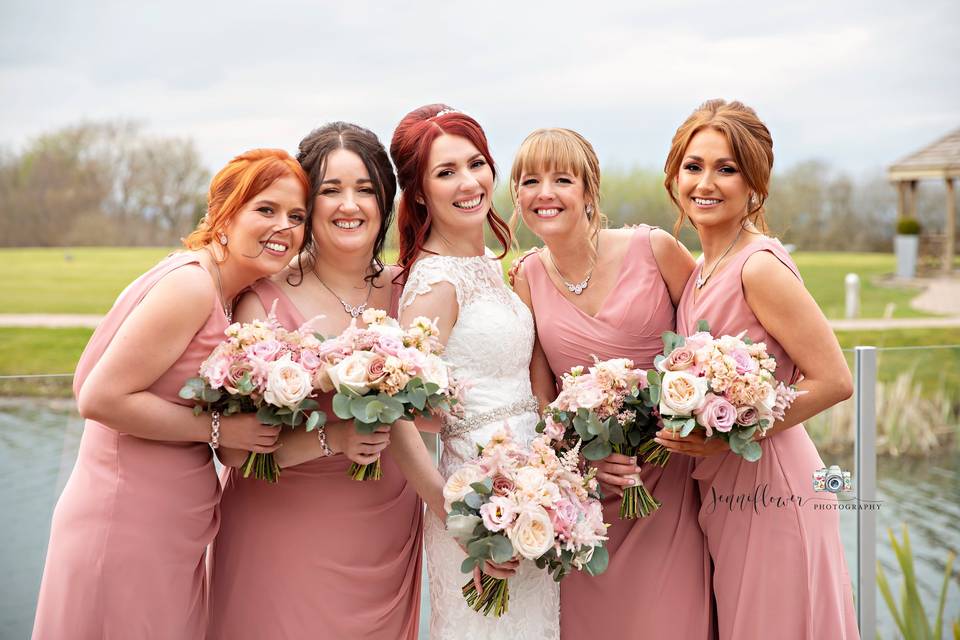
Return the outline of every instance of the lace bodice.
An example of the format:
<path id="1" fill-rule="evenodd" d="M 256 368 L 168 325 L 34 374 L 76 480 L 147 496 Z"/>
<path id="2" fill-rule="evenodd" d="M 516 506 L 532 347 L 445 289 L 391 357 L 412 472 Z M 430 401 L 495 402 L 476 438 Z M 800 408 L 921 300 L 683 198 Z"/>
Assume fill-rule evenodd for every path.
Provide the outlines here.
<path id="1" fill-rule="evenodd" d="M 457 378 L 467 384 L 462 399 L 466 420 L 529 399 L 532 395 L 529 374 L 529 368 L 534 338 L 533 320 L 528 308 L 504 282 L 499 263 L 488 251 L 485 255 L 472 257 L 428 256 L 418 261 L 412 268 L 400 299 L 400 312 L 411 305 L 417 296 L 427 294 L 439 281 L 453 284 L 459 307 L 458 317 L 447 342 L 444 358 L 452 367 Z M 480 425 L 465 438 L 446 429 L 441 433 L 446 449 L 458 449 L 454 440 L 462 439 L 466 445 L 464 455 L 471 456 L 476 452 L 473 443 L 483 444 L 502 423 L 499 419 L 494 426 Z M 441 469 L 445 476 L 463 461 L 461 456 L 456 460 L 444 460 Z M 533 434 L 516 434 L 523 439 Z"/>
<path id="2" fill-rule="evenodd" d="M 445 478 L 476 453 L 476 444 L 485 445 L 492 434 L 507 422 L 518 440 L 531 440 L 539 417 L 533 408 L 519 408 L 532 398 L 529 369 L 534 339 L 534 321 L 526 305 L 505 285 L 499 263 L 488 250 L 482 257 L 427 256 L 418 261 L 411 270 L 400 299 L 401 312 L 438 283 L 449 282 L 455 289 L 459 312 L 447 342 L 444 357 L 465 387 L 462 397 L 465 419 L 458 424 L 445 425 L 441 432 L 442 448 L 439 470 Z M 548 573 L 523 560 L 516 576 L 510 579 L 510 602 L 508 614 L 501 618 L 485 617 L 468 609 L 460 588 L 470 577 L 459 570 L 465 555 L 433 513 L 427 513 L 424 532 L 431 603 L 430 637 L 434 640 L 470 638 L 476 640 L 556 640 L 559 636 L 559 589 Z"/>

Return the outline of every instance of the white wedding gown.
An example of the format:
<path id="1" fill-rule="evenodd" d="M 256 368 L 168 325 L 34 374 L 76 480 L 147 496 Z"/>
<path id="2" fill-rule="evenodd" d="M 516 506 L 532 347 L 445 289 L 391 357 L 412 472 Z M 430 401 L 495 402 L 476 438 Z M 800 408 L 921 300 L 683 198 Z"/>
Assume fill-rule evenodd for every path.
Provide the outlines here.
<path id="1" fill-rule="evenodd" d="M 446 345 L 444 359 L 452 365 L 455 375 L 468 386 L 463 395 L 464 420 L 446 423 L 441 432 L 442 452 L 438 469 L 445 478 L 477 453 L 477 444 L 485 445 L 493 434 L 507 422 L 517 440 L 527 442 L 534 437 L 538 416 L 530 385 L 529 367 L 534 340 L 533 319 L 525 304 L 504 284 L 500 264 L 488 251 L 486 256 L 468 257 L 428 256 L 417 262 L 411 270 L 400 301 L 401 311 L 417 297 L 430 291 L 432 284 L 450 282 L 455 289 L 460 312 Z M 459 571 L 465 554 L 433 513 L 427 512 L 424 533 L 431 605 L 430 636 L 431 640 L 555 640 L 559 638 L 559 587 L 545 570 L 539 570 L 532 561 L 522 560 L 517 574 L 509 580 L 509 611 L 500 618 L 475 612 L 466 603 L 460 589 L 472 576 Z"/>

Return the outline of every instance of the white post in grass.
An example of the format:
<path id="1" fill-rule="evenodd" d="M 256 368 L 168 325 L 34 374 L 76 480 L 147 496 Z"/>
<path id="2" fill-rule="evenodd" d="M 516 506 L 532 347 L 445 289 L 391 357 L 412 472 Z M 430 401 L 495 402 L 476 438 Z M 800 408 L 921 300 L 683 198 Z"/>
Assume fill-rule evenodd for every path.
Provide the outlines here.
<path id="1" fill-rule="evenodd" d="M 860 308 L 860 279 L 857 273 L 848 273 L 845 277 L 845 318 L 851 319 L 859 316 Z"/>
<path id="2" fill-rule="evenodd" d="M 855 444 L 856 460 L 856 492 L 858 504 L 876 500 L 876 406 L 877 352 L 874 346 L 856 346 L 855 351 L 855 404 L 856 438 Z M 857 554 L 858 558 L 857 583 L 857 604 L 859 629 L 861 638 L 876 638 L 876 567 L 877 559 L 876 512 L 872 509 L 857 509 Z"/>

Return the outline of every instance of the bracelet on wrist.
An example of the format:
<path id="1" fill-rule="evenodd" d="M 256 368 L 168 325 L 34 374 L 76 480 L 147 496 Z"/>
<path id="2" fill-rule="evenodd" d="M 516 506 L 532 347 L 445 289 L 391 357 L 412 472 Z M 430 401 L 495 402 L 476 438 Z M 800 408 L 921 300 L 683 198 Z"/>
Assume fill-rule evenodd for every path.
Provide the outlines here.
<path id="1" fill-rule="evenodd" d="M 220 423 L 221 415 L 219 411 L 215 410 L 211 412 L 211 431 L 210 444 L 213 449 L 217 449 L 219 447 L 220 431 Z"/>
<path id="2" fill-rule="evenodd" d="M 325 429 L 325 425 L 322 425 L 317 428 L 317 434 L 319 443 L 324 456 L 325 457 L 330 456 L 335 454 L 329 446 L 328 447 Z"/>

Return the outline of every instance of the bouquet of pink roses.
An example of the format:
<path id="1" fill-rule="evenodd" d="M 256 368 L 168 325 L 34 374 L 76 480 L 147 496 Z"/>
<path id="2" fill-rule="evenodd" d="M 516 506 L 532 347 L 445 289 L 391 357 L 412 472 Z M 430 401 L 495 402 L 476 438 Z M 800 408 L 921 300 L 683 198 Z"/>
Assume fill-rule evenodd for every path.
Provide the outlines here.
<path id="1" fill-rule="evenodd" d="M 755 439 L 756 434 L 763 436 L 776 420 L 781 420 L 786 410 L 801 392 L 776 380 L 774 374 L 777 364 L 774 358 L 768 354 L 764 343 L 754 343 L 742 333 L 736 336 L 713 337 L 706 322 L 702 320 L 698 323 L 698 332 L 686 338 L 671 332 L 663 333 L 664 353 L 655 359 L 656 371 L 650 371 L 650 400 L 657 407 L 665 426 L 686 437 L 697 425 L 704 429 L 708 437 L 722 438 L 728 442 L 732 451 L 749 461 L 757 461 L 763 452 Z"/>
<path id="2" fill-rule="evenodd" d="M 340 335 L 326 340 L 320 345 L 319 356 L 323 363 L 317 383 L 323 391 L 336 391 L 333 400 L 333 412 L 343 420 L 352 420 L 359 433 L 371 433 L 382 425 L 391 425 L 399 419 L 411 420 L 422 413 L 457 413 L 459 389 L 440 355 L 444 349 L 435 323 L 424 317 L 417 317 L 408 329 L 404 329 L 383 310 L 367 309 L 361 317 L 368 327 L 360 328 L 355 321 Z M 377 480 L 383 476 L 380 459 L 368 465 L 352 464 L 349 474 L 356 480 Z"/>
<path id="3" fill-rule="evenodd" d="M 201 365 L 198 376 L 187 380 L 179 393 L 180 398 L 197 401 L 194 412 L 217 411 L 223 415 L 255 412 L 262 423 L 295 427 L 305 422 L 305 428 L 309 431 L 325 423 L 326 415 L 317 409 L 318 403 L 314 400 L 315 384 L 322 362 L 319 356 L 321 343 L 314 335 L 305 332 L 287 331 L 279 324 L 272 308 L 268 320 L 229 324 L 224 333 L 226 337 Z M 250 453 L 242 469 L 243 475 L 276 482 L 281 471 L 272 454 Z"/>
<path id="4" fill-rule="evenodd" d="M 583 442 L 582 455 L 589 460 L 601 460 L 612 453 L 646 456 L 645 461 L 660 465 L 665 464 L 669 454 L 652 441 L 659 425 L 649 405 L 647 371 L 634 367 L 632 360 L 622 358 L 600 361 L 595 358 L 595 364 L 586 370 L 581 365 L 562 375 L 562 391 L 550 405 L 537 429 L 549 437 L 562 450 L 568 449 L 578 442 Z M 623 519 L 645 517 L 659 508 L 660 504 L 644 486 L 639 475 L 634 474 L 634 484 L 624 489 L 619 515 Z"/>
<path id="5" fill-rule="evenodd" d="M 602 573 L 608 565 L 608 554 L 604 544 L 607 525 L 603 522 L 602 507 L 597 497 L 597 484 L 594 470 L 583 476 L 578 469 L 579 445 L 559 456 L 545 436 L 537 436 L 528 447 L 514 441 L 508 426 L 496 433 L 475 459 L 464 464 L 449 477 L 443 490 L 447 512 L 447 529 L 466 549 L 468 555 L 460 569 L 468 574 L 485 561 L 504 562 L 516 556 L 535 562 L 538 568 L 545 569 L 558 581 L 573 569 L 585 570 L 593 576 Z M 485 575 L 481 579 L 482 588 L 479 592 L 471 579 L 461 590 L 467 602 L 475 611 L 500 616 L 508 610 L 508 580 Z"/>

